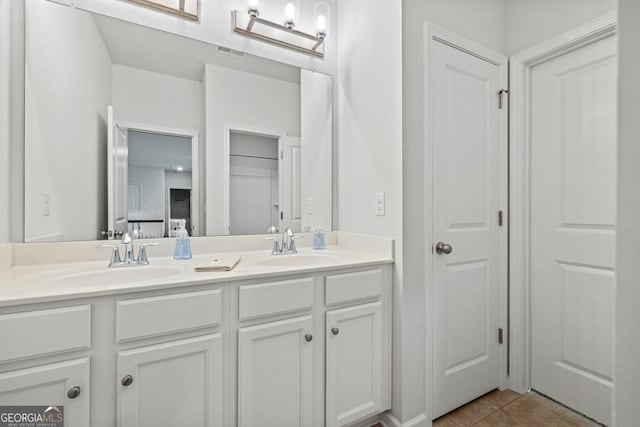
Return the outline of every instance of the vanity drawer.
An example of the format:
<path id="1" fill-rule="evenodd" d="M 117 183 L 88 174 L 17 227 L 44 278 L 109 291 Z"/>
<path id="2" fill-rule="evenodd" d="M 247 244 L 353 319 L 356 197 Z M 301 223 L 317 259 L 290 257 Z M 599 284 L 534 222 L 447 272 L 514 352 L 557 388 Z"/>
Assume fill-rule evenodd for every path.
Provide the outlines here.
<path id="1" fill-rule="evenodd" d="M 302 278 L 292 280 L 240 286 L 239 291 L 239 319 L 244 320 L 254 318 L 299 311 L 312 308 L 313 304 L 313 278 Z"/>
<path id="2" fill-rule="evenodd" d="M 378 298 L 382 295 L 383 272 L 380 269 L 335 275 L 327 275 L 325 281 L 325 298 L 327 306 L 355 301 Z"/>
<path id="3" fill-rule="evenodd" d="M 10 361 L 55 353 L 84 349 L 89 349 L 91 345 L 91 305 L 86 305 L 0 315 L 0 358 L 0 362 Z"/>
<path id="4" fill-rule="evenodd" d="M 195 329 L 220 325 L 222 320 L 222 289 L 183 293 L 119 301 L 116 305 L 116 341 L 120 342 Z"/>

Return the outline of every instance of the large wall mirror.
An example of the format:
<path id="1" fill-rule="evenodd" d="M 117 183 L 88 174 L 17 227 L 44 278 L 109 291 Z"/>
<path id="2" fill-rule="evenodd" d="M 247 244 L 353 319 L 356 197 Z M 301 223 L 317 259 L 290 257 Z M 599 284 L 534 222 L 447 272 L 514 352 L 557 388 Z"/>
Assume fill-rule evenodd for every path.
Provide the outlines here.
<path id="1" fill-rule="evenodd" d="M 142 238 L 171 237 L 179 220 L 185 219 L 192 235 L 262 234 L 272 226 L 279 230 L 310 231 L 319 226 L 331 230 L 332 208 L 332 80 L 330 76 L 44 0 L 26 2 L 25 61 L 25 242 L 88 240 L 115 238 L 127 230 Z"/>

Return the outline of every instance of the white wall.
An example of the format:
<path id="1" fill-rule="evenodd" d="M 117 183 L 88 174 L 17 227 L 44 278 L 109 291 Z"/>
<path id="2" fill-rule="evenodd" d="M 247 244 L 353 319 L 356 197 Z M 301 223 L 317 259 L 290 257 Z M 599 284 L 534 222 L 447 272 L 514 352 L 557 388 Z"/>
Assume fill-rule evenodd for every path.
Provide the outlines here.
<path id="1" fill-rule="evenodd" d="M 236 125 L 278 131 L 293 136 L 300 136 L 300 88 L 299 84 L 207 64 L 205 72 L 206 124 L 206 207 L 206 235 L 223 235 L 229 232 L 224 226 L 225 220 L 225 210 L 224 206 L 225 194 L 224 182 L 229 182 L 225 175 L 225 139 L 225 126 Z"/>
<path id="2" fill-rule="evenodd" d="M 192 142 L 191 138 L 178 136 L 149 133 L 144 132 L 128 131 L 128 164 L 138 166 L 161 167 L 168 169 L 181 167 L 185 170 L 191 169 L 192 165 Z"/>
<path id="3" fill-rule="evenodd" d="M 332 230 L 332 187 L 331 183 L 332 173 L 333 107 L 332 99 L 333 89 L 333 82 L 330 76 L 307 70 L 301 70 L 301 120 L 302 172 L 301 195 L 303 216 L 302 221 L 302 231 L 309 227 L 313 229 L 320 226 L 325 230 Z"/>
<path id="4" fill-rule="evenodd" d="M 617 0 L 507 0 L 506 5 L 506 26 L 507 30 L 506 49 L 507 54 L 512 55 L 571 29 L 614 10 L 616 6 Z"/>
<path id="5" fill-rule="evenodd" d="M 410 341 L 405 341 L 405 317 L 402 272 L 403 253 L 402 242 L 402 166 L 402 4 L 400 0 L 352 0 L 338 2 L 339 25 L 337 97 L 339 146 L 338 151 L 338 226 L 340 230 L 386 236 L 395 238 L 395 265 L 393 275 L 394 319 L 393 330 L 393 396 L 394 414 L 404 421 L 423 412 L 424 377 L 422 364 L 408 366 L 407 359 L 414 357 L 414 352 L 423 354 L 423 340 L 414 330 Z M 386 192 L 386 216 L 374 216 L 374 195 L 378 192 Z"/>
<path id="6" fill-rule="evenodd" d="M 111 103 L 111 61 L 92 17 L 71 8 L 44 1 L 26 2 L 27 23 L 26 30 L 25 132 L 25 240 L 54 240 L 62 238 L 67 240 L 96 239 L 106 225 L 106 124 L 106 106 Z M 51 216 L 42 216 L 42 198 L 45 191 L 51 195 Z"/>
<path id="7" fill-rule="evenodd" d="M 162 168 L 144 167 L 134 166 L 129 168 L 128 175 L 128 183 L 140 185 L 140 211 L 129 211 L 129 219 L 134 220 L 159 220 L 165 218 L 165 170 Z"/>
<path id="8" fill-rule="evenodd" d="M 215 44 L 301 67 L 314 69 L 335 75 L 336 65 L 337 26 L 336 21 L 337 0 L 323 0 L 331 8 L 328 36 L 326 42 L 325 59 L 319 59 L 241 36 L 231 31 L 231 10 L 236 9 L 246 10 L 247 4 L 246 0 L 201 0 L 201 21 L 196 23 L 179 17 L 149 9 L 128 1 L 100 0 L 74 0 L 75 6 L 109 16 L 118 18 Z M 302 0 L 297 2 L 299 6 L 299 18 L 295 29 L 315 34 L 315 23 L 313 13 L 314 2 Z M 284 2 L 280 0 L 262 0 L 261 17 L 281 22 Z M 56 0 L 67 2 L 72 0 Z"/>
<path id="9" fill-rule="evenodd" d="M 640 129 L 640 82 L 638 78 L 640 71 L 640 3 L 636 0 L 619 0 L 619 77 L 618 100 L 618 176 L 617 261 L 617 304 L 615 366 L 614 411 L 615 425 L 622 427 L 637 425 L 640 418 L 640 406 L 637 401 L 640 394 L 640 321 L 640 228 Z"/>
<path id="10" fill-rule="evenodd" d="M 113 101 L 116 120 L 128 123 L 139 123 L 201 132 L 203 127 L 202 122 L 202 100 L 203 86 L 200 82 L 148 71 L 121 65 L 113 64 Z"/>
<path id="11" fill-rule="evenodd" d="M 10 120 L 10 46 L 11 13 L 10 6 L 10 0 L 0 0 L 0 244 L 10 241 L 9 227 L 10 219 L 10 130 L 9 126 Z"/>

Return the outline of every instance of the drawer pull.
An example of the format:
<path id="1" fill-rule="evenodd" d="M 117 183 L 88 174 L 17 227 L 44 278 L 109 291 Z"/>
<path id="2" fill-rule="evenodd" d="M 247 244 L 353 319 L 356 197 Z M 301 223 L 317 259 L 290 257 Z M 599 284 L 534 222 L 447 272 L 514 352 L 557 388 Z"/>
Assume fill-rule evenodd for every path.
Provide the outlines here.
<path id="1" fill-rule="evenodd" d="M 75 386 L 68 390 L 67 395 L 68 398 L 73 399 L 77 398 L 81 393 L 81 389 L 79 386 Z"/>
<path id="2" fill-rule="evenodd" d="M 307 342 L 311 342 L 313 338 L 314 337 L 310 334 L 306 334 L 305 337 L 305 339 Z"/>
<path id="3" fill-rule="evenodd" d="M 130 375 L 126 375 L 122 378 L 121 382 L 123 386 L 130 386 L 133 382 L 133 377 Z"/>
<path id="4" fill-rule="evenodd" d="M 332 334 L 334 335 L 338 335 L 339 333 L 339 329 L 335 327 L 331 329 Z"/>

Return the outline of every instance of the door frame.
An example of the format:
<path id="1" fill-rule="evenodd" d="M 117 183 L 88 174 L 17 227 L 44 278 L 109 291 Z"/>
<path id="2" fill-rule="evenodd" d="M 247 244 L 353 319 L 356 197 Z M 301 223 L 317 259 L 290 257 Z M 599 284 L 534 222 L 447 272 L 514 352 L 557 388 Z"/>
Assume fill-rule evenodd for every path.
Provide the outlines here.
<path id="1" fill-rule="evenodd" d="M 230 234 L 229 228 L 230 226 L 230 174 L 231 170 L 230 163 L 230 152 L 231 134 L 232 132 L 263 136 L 271 138 L 278 139 L 278 154 L 282 150 L 283 138 L 288 135 L 285 131 L 279 130 L 269 129 L 246 125 L 225 123 L 224 128 L 224 139 L 223 152 L 224 160 L 222 189 L 223 187 L 223 211 L 224 209 L 223 226 L 229 236 Z"/>
<path id="2" fill-rule="evenodd" d="M 531 89 L 531 72 L 533 67 L 544 62 L 577 49 L 615 35 L 616 31 L 617 10 L 596 19 L 510 57 L 510 94 L 509 98 L 510 110 L 509 194 L 510 202 L 509 259 L 509 276 L 510 290 L 509 299 L 510 315 L 509 319 L 510 367 L 509 388 L 522 393 L 531 389 L 531 280 L 530 237 L 531 183 L 531 143 L 530 139 Z"/>
<path id="3" fill-rule="evenodd" d="M 193 130 L 181 129 L 126 121 L 121 124 L 126 128 L 127 132 L 134 131 L 173 136 L 183 137 L 191 139 L 191 153 L 192 161 L 191 167 L 192 181 L 191 204 L 191 216 L 192 236 L 205 236 L 203 224 L 200 223 L 201 214 L 204 210 L 201 198 L 202 191 L 200 187 L 200 179 L 199 138 L 199 131 Z"/>
<path id="4" fill-rule="evenodd" d="M 435 302 L 434 295 L 432 247 L 433 239 L 433 153 L 432 114 L 433 108 L 431 94 L 431 50 L 434 43 L 442 43 L 493 64 L 499 67 L 501 88 L 508 89 L 508 58 L 471 40 L 430 23 L 424 23 L 423 92 L 424 154 L 424 213 L 425 243 L 424 248 L 425 270 L 424 280 L 425 286 L 426 328 L 426 394 L 426 417 L 430 424 L 432 418 L 433 378 L 433 357 L 435 332 L 433 328 Z M 508 109 L 506 101 L 499 115 L 501 172 L 500 204 L 505 212 L 503 225 L 500 229 L 500 258 L 504 261 L 500 267 L 499 326 L 508 331 L 508 231 Z M 507 368 L 508 340 L 505 341 L 500 351 L 500 389 L 508 386 Z M 496 94 L 496 109 L 498 101 L 498 94 Z"/>

